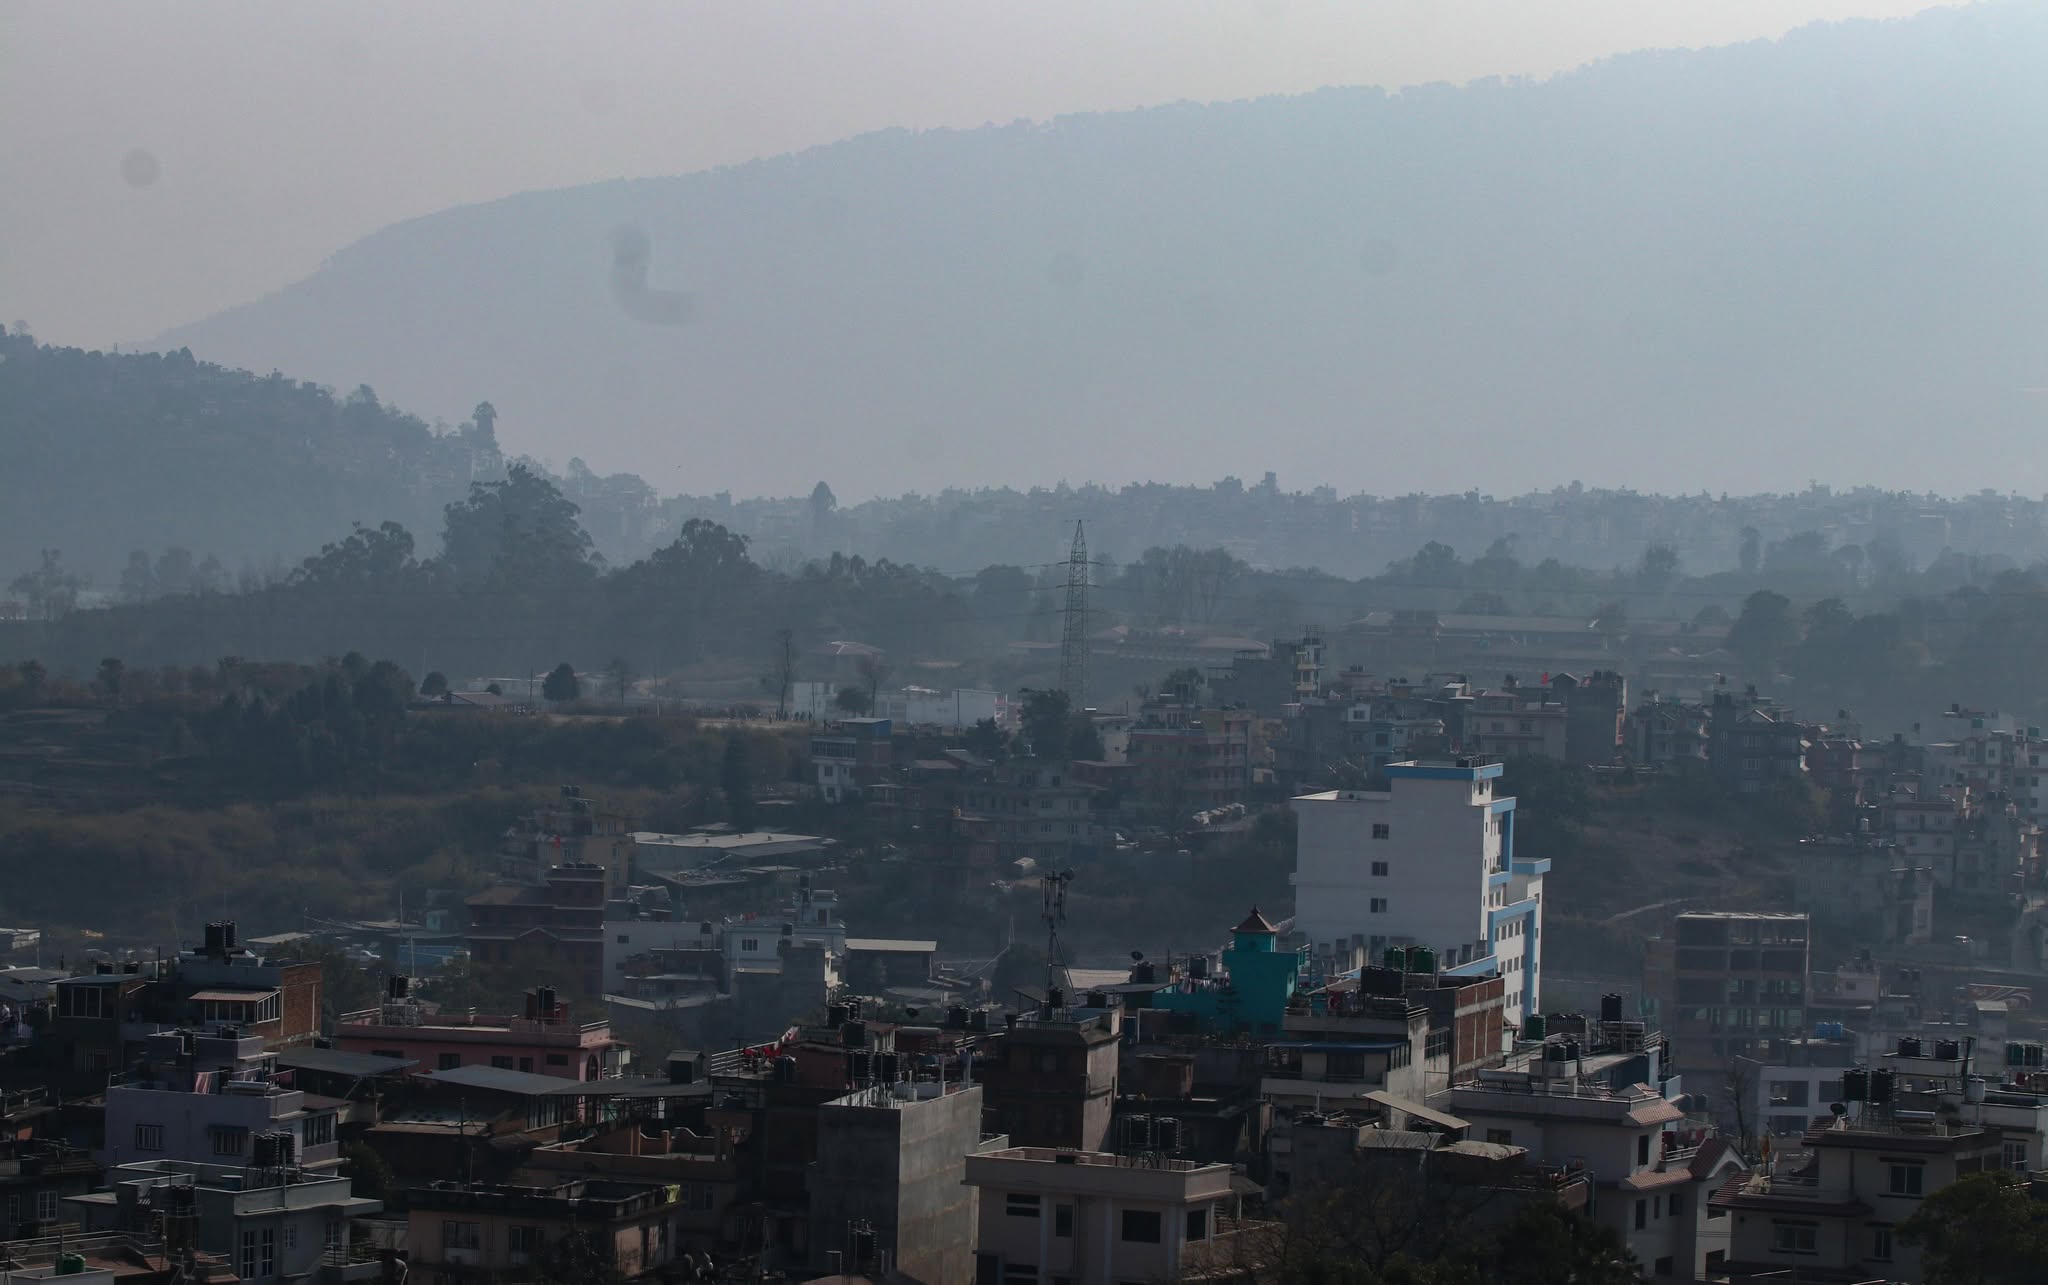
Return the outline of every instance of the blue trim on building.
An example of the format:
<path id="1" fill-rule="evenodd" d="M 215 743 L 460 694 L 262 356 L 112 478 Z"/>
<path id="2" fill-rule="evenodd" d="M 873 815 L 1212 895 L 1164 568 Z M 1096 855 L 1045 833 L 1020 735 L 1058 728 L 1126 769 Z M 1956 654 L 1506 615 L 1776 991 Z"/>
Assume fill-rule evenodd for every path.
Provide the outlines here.
<path id="1" fill-rule="evenodd" d="M 1487 877 L 1487 888 L 1491 888 L 1503 886 L 1508 883 L 1512 876 L 1512 872 L 1508 869 L 1491 873 Z"/>
<path id="2" fill-rule="evenodd" d="M 1496 763 L 1469 767 L 1460 767 L 1448 765 L 1390 764 L 1383 770 L 1388 778 L 1453 781 L 1458 780 L 1475 782 L 1482 779 L 1494 779 L 1503 776 L 1504 765 Z"/>
<path id="3" fill-rule="evenodd" d="M 1512 872 L 1519 875 L 1532 876 L 1548 874 L 1551 868 L 1552 860 L 1544 857 L 1527 861 L 1512 861 L 1511 866 Z"/>
<path id="4" fill-rule="evenodd" d="M 1516 798 L 1511 796 L 1501 798 L 1497 798 L 1490 804 L 1490 810 L 1496 814 L 1514 811 L 1516 807 Z"/>

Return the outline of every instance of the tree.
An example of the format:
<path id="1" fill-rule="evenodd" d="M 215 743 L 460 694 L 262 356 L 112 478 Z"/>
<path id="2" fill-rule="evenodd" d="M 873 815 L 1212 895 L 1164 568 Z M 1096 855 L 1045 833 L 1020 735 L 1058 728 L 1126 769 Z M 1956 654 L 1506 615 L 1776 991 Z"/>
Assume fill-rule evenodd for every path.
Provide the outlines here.
<path id="1" fill-rule="evenodd" d="M 345 1151 L 353 1196 L 360 1199 L 381 1201 L 389 1199 L 396 1190 L 397 1182 L 395 1172 L 381 1155 L 364 1142 L 357 1141 L 348 1145 Z"/>
<path id="2" fill-rule="evenodd" d="M 1758 590 L 1745 599 L 1739 616 L 1730 630 L 1727 641 L 1730 650 L 1740 657 L 1747 671 L 1754 675 L 1770 674 L 1799 641 L 1797 625 L 1792 615 L 1790 600 L 1783 595 L 1767 590 Z"/>
<path id="3" fill-rule="evenodd" d="M 547 674 L 543 682 L 542 695 L 547 701 L 555 703 L 571 702 L 581 698 L 581 682 L 569 662 L 563 661 Z"/>
<path id="4" fill-rule="evenodd" d="M 1754 576 L 1759 568 L 1761 557 L 1761 534 L 1754 526 L 1746 526 L 1741 529 L 1738 559 L 1741 572 L 1746 576 Z"/>
<path id="5" fill-rule="evenodd" d="M 1655 543 L 1646 547 L 1639 564 L 1636 576 L 1638 582 L 1643 588 L 1652 592 L 1661 593 L 1676 579 L 1680 561 L 1678 550 L 1667 544 Z"/>
<path id="6" fill-rule="evenodd" d="M 128 562 L 121 575 L 119 594 L 124 604 L 137 605 L 149 601 L 157 593 L 157 581 L 154 566 L 147 552 L 138 548 L 130 553 Z"/>
<path id="7" fill-rule="evenodd" d="M 124 663 L 118 658 L 108 656 L 100 661 L 95 674 L 95 684 L 110 698 L 118 704 L 126 672 Z"/>
<path id="8" fill-rule="evenodd" d="M 728 733 L 724 747 L 721 768 L 721 789 L 726 806 L 727 818 L 736 831 L 751 832 L 757 821 L 757 807 L 753 796 L 752 773 L 745 743 L 737 732 Z"/>
<path id="9" fill-rule="evenodd" d="M 604 672 L 606 685 L 612 692 L 617 703 L 624 707 L 628 693 L 636 678 L 635 674 L 629 662 L 623 656 L 615 656 L 607 665 Z"/>
<path id="10" fill-rule="evenodd" d="M 770 672 L 762 678 L 763 687 L 774 691 L 776 698 L 776 715 L 778 722 L 788 717 L 788 699 L 797 676 L 797 654 L 792 630 L 786 627 L 776 630 L 774 652 L 772 656 Z"/>
<path id="11" fill-rule="evenodd" d="M 1071 710 L 1070 698 L 1064 691 L 1026 689 L 1020 719 L 1023 733 L 1034 755 L 1051 760 L 1066 755 L 1069 740 L 1068 731 Z"/>
<path id="12" fill-rule="evenodd" d="M 834 706 L 849 716 L 860 717 L 867 715 L 873 709 L 872 700 L 867 690 L 863 686 L 850 684 L 841 686 L 835 694 Z"/>
<path id="13" fill-rule="evenodd" d="M 456 585 L 544 591 L 589 580 L 596 570 L 591 538 L 578 522 L 579 506 L 568 500 L 552 482 L 524 465 L 513 465 L 504 481 L 472 483 L 467 499 L 446 506 L 441 567 Z"/>
<path id="14" fill-rule="evenodd" d="M 866 684 L 867 708 L 871 712 L 878 703 L 879 689 L 890 673 L 890 667 L 885 657 L 871 654 L 861 656 L 857 662 L 857 671 Z"/>
<path id="15" fill-rule="evenodd" d="M 972 753 L 983 759 L 993 759 L 1000 756 L 1008 740 L 994 718 L 979 720 L 965 732 L 963 740 L 966 748 Z"/>
<path id="16" fill-rule="evenodd" d="M 439 670 L 429 672 L 421 684 L 420 691 L 421 695 L 433 699 L 443 698 L 449 694 L 449 686 L 445 675 Z"/>
<path id="17" fill-rule="evenodd" d="M 812 531 L 814 537 L 823 535 L 826 524 L 837 506 L 837 500 L 830 487 L 822 480 L 815 485 L 808 502 L 809 506 Z"/>
<path id="18" fill-rule="evenodd" d="M 89 584 L 87 578 L 63 569 L 61 550 L 46 548 L 41 550 L 38 567 L 19 576 L 10 583 L 9 592 L 22 598 L 31 616 L 46 622 L 55 621 L 70 613 L 76 606 L 78 596 Z"/>
<path id="19" fill-rule="evenodd" d="M 1998 1170 L 1969 1174 L 1927 1196 L 1913 1215 L 1897 1228 L 1901 1241 L 1922 1247 L 1921 1278 L 1926 1285 L 2021 1285 L 2041 1280 L 2043 1263 L 2048 1263 L 2048 1205 L 2032 1199 L 2026 1186 L 2009 1171 Z"/>

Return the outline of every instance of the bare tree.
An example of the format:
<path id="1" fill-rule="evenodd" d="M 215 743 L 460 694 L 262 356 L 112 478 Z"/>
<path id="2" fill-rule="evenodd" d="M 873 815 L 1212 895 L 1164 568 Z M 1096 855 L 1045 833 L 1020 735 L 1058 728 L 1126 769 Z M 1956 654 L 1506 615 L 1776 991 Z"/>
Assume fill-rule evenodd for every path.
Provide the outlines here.
<path id="1" fill-rule="evenodd" d="M 786 627 L 776 630 L 776 649 L 773 655 L 770 672 L 762 679 L 763 686 L 774 689 L 777 701 L 776 712 L 778 722 L 788 717 L 788 700 L 797 677 L 797 656 L 792 629 Z"/>

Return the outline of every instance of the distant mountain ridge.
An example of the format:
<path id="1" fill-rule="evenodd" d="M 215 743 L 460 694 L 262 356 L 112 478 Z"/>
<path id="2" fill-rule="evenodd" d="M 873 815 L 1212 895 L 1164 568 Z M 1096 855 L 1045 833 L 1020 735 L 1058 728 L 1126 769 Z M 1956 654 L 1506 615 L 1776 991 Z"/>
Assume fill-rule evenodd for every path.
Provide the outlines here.
<path id="1" fill-rule="evenodd" d="M 211 359 L 376 389 L 429 415 L 456 417 L 480 394 L 499 405 L 507 449 L 642 473 L 660 491 L 802 494 L 821 476 L 847 497 L 976 484 L 1283 474 L 1352 490 L 1517 490 L 1572 478 L 1668 490 L 1747 489 L 1805 477 L 1962 491 L 1989 483 L 2041 490 L 2033 462 L 2006 458 L 2040 422 L 2048 309 L 2048 172 L 2048 14 L 2031 4 L 1935 12 L 1905 22 L 1832 24 L 1730 49 L 1622 56 L 1546 82 L 1367 90 L 1064 118 L 1049 124 L 879 135 L 715 171 L 526 194 L 398 224 L 346 249 L 302 283 L 163 337 Z"/>

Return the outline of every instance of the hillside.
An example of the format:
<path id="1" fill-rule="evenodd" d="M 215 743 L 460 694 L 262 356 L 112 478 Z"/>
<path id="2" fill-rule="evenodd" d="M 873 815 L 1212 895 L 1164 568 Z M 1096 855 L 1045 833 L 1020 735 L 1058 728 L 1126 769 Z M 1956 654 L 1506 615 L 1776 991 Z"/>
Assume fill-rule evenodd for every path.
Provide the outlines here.
<path id="1" fill-rule="evenodd" d="M 2040 490 L 2015 448 L 2038 421 L 2039 336 L 2048 320 L 2048 177 L 2030 160 L 2048 151 L 2048 14 L 2034 6 L 1979 6 L 1896 23 L 1813 26 L 1774 43 L 1621 57 L 1546 82 L 1327 91 L 1305 97 L 1145 110 L 965 131 L 891 132 L 730 169 L 522 195 L 396 225 L 340 252 L 314 276 L 271 297 L 173 331 L 163 341 L 258 370 L 287 369 L 346 388 L 364 381 L 431 416 L 459 417 L 484 390 L 505 415 L 508 449 L 641 471 L 660 491 L 802 494 L 821 475 L 850 498 L 968 481 L 1189 480 L 1274 468 L 1348 489 L 1503 489 L 1572 477 L 1683 491 L 1753 488 L 1758 472 L 1972 491 L 1990 481 Z"/>
<path id="2" fill-rule="evenodd" d="M 260 377 L 195 360 L 190 352 L 120 355 L 38 345 L 24 335 L 0 335 L 0 439 L 7 443 L 7 502 L 0 506 L 0 564 L 9 576 L 35 563 L 36 549 L 55 548 L 98 587 L 113 591 L 130 551 L 181 548 L 200 558 L 216 554 L 227 569 L 295 560 L 361 521 L 371 525 L 390 518 L 428 531 L 437 528 L 442 505 L 464 494 L 474 473 L 504 470 L 488 425 L 439 434 L 418 418 L 384 406 L 366 388 L 347 396 L 279 375 Z"/>

